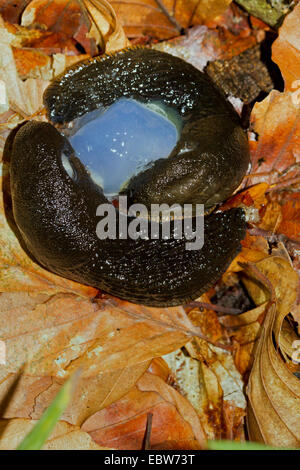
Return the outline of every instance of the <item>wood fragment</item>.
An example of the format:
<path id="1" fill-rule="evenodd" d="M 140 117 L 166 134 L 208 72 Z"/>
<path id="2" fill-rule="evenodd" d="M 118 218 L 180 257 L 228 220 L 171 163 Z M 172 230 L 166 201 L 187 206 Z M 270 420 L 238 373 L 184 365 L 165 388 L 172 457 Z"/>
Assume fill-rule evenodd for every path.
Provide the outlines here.
<path id="1" fill-rule="evenodd" d="M 261 61 L 260 54 L 260 47 L 257 45 L 236 56 L 229 60 L 217 60 L 209 63 L 205 70 L 212 80 L 223 90 L 226 95 L 233 96 L 242 100 L 245 104 L 249 104 L 259 96 L 262 91 L 266 93 L 270 92 L 273 88 L 273 84 L 266 65 Z"/>

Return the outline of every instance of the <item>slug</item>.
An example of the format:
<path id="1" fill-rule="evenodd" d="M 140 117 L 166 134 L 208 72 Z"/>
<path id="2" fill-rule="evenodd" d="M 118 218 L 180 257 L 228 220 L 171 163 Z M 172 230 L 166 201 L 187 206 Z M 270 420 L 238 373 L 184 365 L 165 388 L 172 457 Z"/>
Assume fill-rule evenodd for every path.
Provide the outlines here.
<path id="1" fill-rule="evenodd" d="M 204 246 L 200 249 L 187 251 L 185 234 L 178 240 L 173 220 L 169 239 L 147 239 L 98 239 L 96 229 L 99 219 L 96 215 L 98 205 L 109 204 L 109 187 L 128 198 L 128 204 L 139 203 L 149 207 L 153 204 L 203 204 L 208 211 L 231 195 L 240 183 L 248 167 L 249 155 L 247 139 L 235 111 L 205 75 L 184 61 L 165 53 L 141 48 L 133 48 L 102 58 L 90 59 L 72 66 L 50 84 L 43 96 L 49 123 L 29 121 L 15 131 L 12 140 L 5 150 L 11 163 L 11 190 L 14 218 L 28 250 L 41 265 L 62 276 L 100 289 L 121 298 L 146 305 L 161 307 L 184 304 L 198 297 L 216 282 L 240 249 L 240 242 L 245 236 L 245 219 L 242 209 L 234 209 L 224 212 L 214 212 L 204 217 Z M 98 162 L 102 170 L 96 174 Z"/>

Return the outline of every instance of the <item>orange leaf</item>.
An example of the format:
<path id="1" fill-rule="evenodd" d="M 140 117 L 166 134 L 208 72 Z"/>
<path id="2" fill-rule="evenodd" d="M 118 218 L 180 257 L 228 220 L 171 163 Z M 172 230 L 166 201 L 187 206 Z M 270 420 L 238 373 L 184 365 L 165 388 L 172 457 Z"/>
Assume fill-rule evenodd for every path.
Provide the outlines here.
<path id="1" fill-rule="evenodd" d="M 153 414 L 150 442 L 150 449 L 188 449 L 195 450 L 204 447 L 205 437 L 197 414 L 188 401 L 169 385 L 164 382 L 161 378 L 146 371 L 131 391 L 119 401 L 90 417 L 83 425 L 82 430 L 89 433 L 95 442 L 100 445 L 117 449 L 141 450 L 145 434 L 148 412 Z"/>
<path id="2" fill-rule="evenodd" d="M 282 355 L 286 340 L 282 344 L 281 331 L 284 319 L 291 309 L 296 298 L 298 278 L 289 260 L 278 256 L 271 256 L 255 264 L 262 275 L 262 282 L 258 284 L 256 279 L 245 280 L 246 286 L 251 296 L 258 305 L 275 296 L 275 303 L 269 304 L 269 308 L 265 318 L 255 354 L 255 360 L 251 373 L 247 392 L 249 397 L 250 405 L 248 412 L 248 427 L 251 440 L 257 440 L 274 446 L 289 447 L 300 447 L 300 382 L 287 367 Z"/>
<path id="3" fill-rule="evenodd" d="M 274 61 L 278 63 L 286 82 L 286 90 L 283 94 L 273 90 L 264 101 L 255 104 L 251 116 L 251 126 L 258 136 L 257 142 L 251 142 L 252 158 L 252 173 L 262 176 L 254 176 L 247 183 L 252 184 L 263 180 L 271 184 L 278 183 L 282 186 L 289 185 L 300 181 L 299 163 L 300 159 L 299 145 L 300 119 L 300 38 L 298 25 L 300 12 L 300 4 L 286 17 L 279 31 L 279 37 L 274 43 L 272 49 Z"/>
<path id="4" fill-rule="evenodd" d="M 300 88 L 300 34 L 299 30 L 300 12 L 300 4 L 298 4 L 291 13 L 287 15 L 279 31 L 279 36 L 273 44 L 272 49 L 272 60 L 277 63 L 285 80 L 285 90 L 295 90 L 296 88 Z M 299 97 L 299 90 L 298 95 Z"/>
<path id="5" fill-rule="evenodd" d="M 115 0 L 110 1 L 122 23 L 128 37 L 135 38 L 142 36 L 156 38 L 160 40 L 178 36 L 183 28 L 187 28 L 193 25 L 201 24 L 205 19 L 211 19 L 224 12 L 230 3 L 230 0 L 136 0 L 123 0 L 121 1 Z"/>
<path id="6" fill-rule="evenodd" d="M 256 174 L 248 180 L 248 185 L 262 181 L 272 184 L 276 183 L 285 184 L 291 184 L 300 179 L 300 171 L 297 165 L 300 161 L 299 142 L 298 136 L 300 131 L 300 104 L 297 100 L 296 94 L 291 92 L 280 93 L 274 90 L 270 93 L 266 99 L 259 103 L 256 103 L 251 114 L 251 124 L 254 130 L 258 135 L 258 140 L 251 148 L 252 168 L 251 173 Z"/>

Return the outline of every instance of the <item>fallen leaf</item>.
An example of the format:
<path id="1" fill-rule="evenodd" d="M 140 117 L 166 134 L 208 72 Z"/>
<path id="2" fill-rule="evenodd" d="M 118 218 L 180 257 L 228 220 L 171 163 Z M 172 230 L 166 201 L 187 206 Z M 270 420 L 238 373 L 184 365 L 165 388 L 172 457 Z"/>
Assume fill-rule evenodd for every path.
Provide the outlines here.
<path id="1" fill-rule="evenodd" d="M 286 17 L 282 26 L 279 30 L 279 37 L 272 46 L 272 59 L 277 62 L 285 79 L 285 93 L 274 90 L 261 102 L 256 103 L 251 114 L 251 124 L 252 128 L 258 136 L 257 140 L 251 140 L 252 168 L 251 173 L 258 174 L 250 179 L 248 183 L 251 184 L 263 181 L 283 187 L 300 181 L 299 163 L 300 159 L 299 134 L 300 98 L 299 92 L 300 86 L 300 40 L 298 22 L 300 4 Z"/>
<path id="2" fill-rule="evenodd" d="M 230 353 L 215 347 L 197 337 L 185 345 L 186 354 L 179 350 L 171 353 L 164 358 L 170 366 L 180 390 L 188 399 L 197 411 L 204 429 L 209 439 L 239 439 L 243 437 L 243 420 L 245 415 L 246 403 L 243 391 L 243 383 Z M 189 313 L 189 317 L 194 325 L 201 326 L 201 330 L 216 340 L 220 340 L 225 333 L 215 312 L 205 310 L 201 312 L 195 309 Z"/>
<path id="3" fill-rule="evenodd" d="M 253 362 L 253 351 L 261 330 L 261 326 L 266 314 L 268 303 L 266 302 L 255 308 L 237 316 L 224 316 L 220 318 L 221 324 L 225 326 L 229 335 L 233 341 L 235 346 L 234 351 L 234 362 L 239 372 L 247 379 L 247 374 L 251 369 Z"/>
<path id="4" fill-rule="evenodd" d="M 224 93 L 228 96 L 232 96 L 241 99 L 244 104 L 248 104 L 252 102 L 263 92 L 267 93 L 272 90 L 273 84 L 266 65 L 262 62 L 260 46 L 256 45 L 255 47 L 250 48 L 229 60 L 217 60 L 208 64 L 206 71 L 209 76 Z"/>
<path id="5" fill-rule="evenodd" d="M 277 184 L 281 186 L 293 184 L 292 183 L 300 180 L 299 164 L 300 160 L 299 143 L 300 117 L 300 101 L 297 103 L 297 92 L 288 92 L 282 93 L 274 90 L 261 102 L 255 104 L 251 116 L 251 126 L 258 135 L 258 141 L 251 141 L 252 177 L 249 179 L 248 184 L 254 184 L 263 181 L 269 184 Z"/>
<path id="6" fill-rule="evenodd" d="M 1 339 L 6 344 L 6 365 L 0 365 L 0 401 L 7 395 L 21 367 L 26 363 L 25 372 L 5 412 L 5 417 L 25 417 L 38 418 L 52 400 L 63 380 L 74 370 L 81 366 L 82 372 L 74 397 L 63 418 L 73 424 L 79 424 L 91 414 L 118 399 L 130 389 L 147 368 L 151 359 L 167 353 L 183 345 L 194 335 L 201 334 L 200 329 L 192 326 L 182 307 L 161 309 L 139 306 L 112 298 L 95 302 L 70 294 L 61 294 L 49 296 L 44 294 L 35 295 L 10 293 L 0 295 L 1 307 L 0 325 Z"/>
<path id="7" fill-rule="evenodd" d="M 205 436 L 196 412 L 187 400 L 161 378 L 147 371 L 139 380 L 134 388 L 120 400 L 91 416 L 82 426 L 82 430 L 88 433 L 98 445 L 125 450 L 142 449 L 145 433 L 148 413 L 153 413 L 150 442 L 150 449 L 160 450 L 170 449 L 174 450 L 187 449 L 196 450 L 204 447 Z"/>
<path id="8" fill-rule="evenodd" d="M 139 1 L 126 0 L 118 1 L 112 0 L 111 3 L 121 21 L 126 33 L 129 38 L 135 38 L 143 36 L 160 39 L 167 39 L 179 35 L 184 28 L 203 23 L 206 20 L 210 20 L 224 12 L 230 3 L 230 0 L 137 0 Z"/>
<path id="9" fill-rule="evenodd" d="M 85 53 L 93 56 L 99 53 L 98 46 L 103 53 L 121 49 L 128 45 L 128 41 L 112 7 L 107 0 L 85 0 L 81 2 L 77 0 L 32 0 L 28 2 L 18 3 L 6 2 L 1 9 L 1 13 L 6 20 L 15 23 L 15 29 L 23 32 L 25 26 L 27 33 L 27 42 L 24 43 L 24 47 L 29 46 L 28 41 L 36 35 L 36 41 L 31 43 L 31 46 L 45 51 L 49 54 L 57 52 L 62 52 L 72 54 L 80 54 L 79 48 L 84 49 Z M 13 6 L 19 11 L 19 16 L 9 14 Z M 21 28 L 17 27 L 20 20 Z"/>
<path id="10" fill-rule="evenodd" d="M 36 78 L 51 79 L 58 73 L 62 72 L 64 67 L 57 67 L 57 61 L 54 56 L 58 54 L 64 56 L 64 66 L 68 66 L 77 61 L 87 57 L 96 55 L 100 52 L 112 52 L 128 46 L 129 42 L 110 4 L 105 0 L 85 0 L 81 2 L 77 0 L 32 0 L 26 4 L 22 4 L 23 8 L 20 17 L 21 25 L 18 24 L 19 18 L 15 18 L 16 24 L 0 21 L 0 39 L 14 47 L 13 52 L 20 78 Z M 2 9 L 2 14 L 7 18 L 6 12 L 12 4 L 7 3 Z M 11 57 L 7 57 L 5 64 L 11 61 Z M 19 3 L 14 5 L 19 8 Z M 5 80 L 10 83 L 6 76 Z"/>
<path id="11" fill-rule="evenodd" d="M 289 15 L 287 15 L 279 31 L 279 35 L 272 46 L 272 60 L 277 63 L 283 76 L 285 83 L 285 90 L 293 90 L 300 87 L 300 34 L 299 30 L 300 10 L 300 4 L 297 4 Z M 298 95 L 299 97 L 299 90 Z"/>
<path id="12" fill-rule="evenodd" d="M 0 16 L 0 64 L 1 78 L 6 84 L 7 94 L 10 106 L 15 108 L 28 116 L 34 114 L 38 109 L 42 107 L 42 94 L 48 83 L 43 81 L 29 79 L 24 82 L 19 78 L 17 71 L 11 46 L 13 35 L 7 31 Z"/>
<path id="13" fill-rule="evenodd" d="M 229 60 L 233 57 L 256 45 L 256 38 L 252 35 L 244 37 L 244 35 L 236 35 L 229 31 L 224 29 L 210 29 L 204 25 L 196 26 L 188 30 L 186 34 L 167 41 L 161 42 L 152 46 L 156 49 L 177 56 L 190 63 L 200 70 L 203 71 L 209 61 L 214 61 L 218 59 L 225 60 Z"/>
<path id="14" fill-rule="evenodd" d="M 31 0 L 15 0 L 12 2 L 9 1 L 1 2 L 0 9 L 0 14 L 6 22 L 7 21 L 8 21 L 12 23 L 17 23 L 24 9 Z"/>
<path id="15" fill-rule="evenodd" d="M 290 263 L 287 259 L 276 256 L 271 256 L 255 264 L 256 268 L 262 273 L 265 283 L 254 280 L 245 280 L 246 286 L 252 297 L 258 305 L 275 296 L 275 302 L 270 304 L 265 318 L 255 354 L 254 364 L 250 376 L 247 392 L 250 404 L 248 411 L 248 427 L 251 440 L 264 442 L 270 445 L 285 447 L 300 447 L 300 382 L 287 367 L 278 349 L 282 347 L 280 335 L 284 318 L 289 312 L 296 298 L 298 278 Z M 271 295 L 270 288 L 274 291 Z"/>
<path id="16" fill-rule="evenodd" d="M 42 450 L 106 450 L 95 443 L 86 432 L 82 431 L 79 427 L 63 422 L 58 422 L 50 437 L 43 446 Z M 0 420 L 0 450 L 15 450 L 24 438 L 31 430 L 37 421 L 26 419 L 14 419 L 10 420 Z"/>

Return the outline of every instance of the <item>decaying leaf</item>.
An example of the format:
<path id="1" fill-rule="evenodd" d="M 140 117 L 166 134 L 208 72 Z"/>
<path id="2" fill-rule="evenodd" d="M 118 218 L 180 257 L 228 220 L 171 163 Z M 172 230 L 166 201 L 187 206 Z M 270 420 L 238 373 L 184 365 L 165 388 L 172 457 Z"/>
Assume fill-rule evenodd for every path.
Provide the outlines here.
<path id="1" fill-rule="evenodd" d="M 185 345 L 185 352 L 178 350 L 164 357 L 174 374 L 180 390 L 188 399 L 197 411 L 204 429 L 209 439 L 241 439 L 243 435 L 243 421 L 245 414 L 246 403 L 243 391 L 243 383 L 234 363 L 231 353 L 215 347 L 200 339 L 196 338 Z M 188 314 L 194 325 L 201 325 L 201 329 L 211 336 L 215 340 L 223 338 L 224 332 L 215 312 L 205 310 L 201 312 L 195 309 Z"/>
<path id="2" fill-rule="evenodd" d="M 180 36 L 170 40 L 161 42 L 152 46 L 157 49 L 177 56 L 192 64 L 197 68 L 203 71 L 208 62 L 218 60 L 229 60 L 250 48 L 255 46 L 257 42 L 256 37 L 250 33 L 239 32 L 239 34 L 235 34 L 229 30 L 220 28 L 211 29 L 204 25 L 196 26 L 188 30 L 185 35 Z"/>
<path id="3" fill-rule="evenodd" d="M 298 278 L 290 263 L 287 259 L 276 256 L 272 256 L 256 263 L 256 267 L 265 279 L 265 283 L 253 279 L 245 280 L 246 285 L 252 297 L 258 305 L 275 296 L 275 302 L 270 303 L 262 329 L 255 354 L 254 364 L 251 372 L 247 391 L 250 404 L 248 412 L 248 427 L 251 440 L 261 441 L 274 446 L 295 447 L 300 447 L 300 382 L 287 367 L 280 353 L 281 343 L 281 331 L 283 320 L 289 312 L 296 298 Z M 273 293 L 269 294 L 272 288 Z"/>
<path id="4" fill-rule="evenodd" d="M 14 294 L 1 294 L 1 311 L 0 322 L 1 340 L 5 342 L 7 350 L 6 365 L 0 365 L 1 384 L 0 389 L 0 401 L 8 393 L 19 370 L 26 361 L 25 372 L 5 412 L 5 417 L 39 417 L 52 400 L 64 378 L 74 370 L 81 366 L 82 374 L 71 404 L 64 415 L 64 419 L 78 425 L 91 414 L 118 399 L 130 389 L 147 368 L 150 360 L 176 349 L 186 343 L 191 337 L 201 331 L 192 325 L 182 308 L 157 309 L 138 306 L 112 298 L 95 302 L 72 294 L 44 295 Z"/>
<path id="5" fill-rule="evenodd" d="M 98 54 L 97 45 L 101 48 L 102 52 L 110 52 L 121 49 L 127 46 L 128 42 L 113 9 L 108 1 L 104 0 L 84 0 L 80 2 L 76 0 L 69 1 L 55 0 L 32 0 L 27 6 L 23 12 L 22 17 L 22 25 L 60 33 L 65 38 L 71 38 L 78 42 L 87 53 L 92 56 Z"/>
<path id="6" fill-rule="evenodd" d="M 88 434 L 77 427 L 64 422 L 59 422 L 56 426 L 52 434 L 43 447 L 43 450 L 71 450 L 75 449 L 80 450 L 105 450 L 94 442 Z M 0 420 L 0 450 L 15 450 L 24 438 L 37 422 L 35 420 L 23 419 L 13 419 L 11 420 Z"/>
<path id="7" fill-rule="evenodd" d="M 237 316 L 225 316 L 220 319 L 221 323 L 227 328 L 228 333 L 235 345 L 234 354 L 234 361 L 239 372 L 245 376 L 251 369 L 253 362 L 253 350 L 260 333 L 262 324 L 266 314 L 268 303 L 266 302 L 257 307 L 242 314 Z"/>
<path id="8" fill-rule="evenodd" d="M 251 126 L 258 136 L 257 141 L 252 141 L 252 173 L 257 175 L 250 179 L 249 184 L 261 181 L 267 181 L 270 185 L 275 183 L 282 187 L 300 182 L 300 145 L 299 141 L 300 127 L 300 97 L 299 93 L 300 83 L 300 63 L 299 59 L 300 49 L 300 39 L 298 23 L 300 5 L 298 5 L 291 14 L 287 16 L 279 32 L 279 37 L 272 47 L 272 59 L 278 63 L 285 80 L 285 92 L 281 93 L 275 90 L 270 93 L 266 99 L 254 106 L 251 117 Z"/>
<path id="9" fill-rule="evenodd" d="M 16 24 L 0 21 L 0 42 L 8 43 L 13 47 L 2 66 L 12 62 L 12 54 L 15 60 L 16 69 L 21 78 L 41 78 L 47 80 L 51 79 L 69 65 L 86 57 L 96 55 L 100 52 L 112 52 L 127 47 L 129 43 L 111 5 L 105 0 L 85 0 L 81 2 L 77 0 L 34 0 L 21 4 L 22 11 L 20 15 L 21 26 L 18 23 L 20 18 L 14 18 Z M 9 4 L 2 6 L 1 12 L 4 18 L 11 18 L 6 13 L 10 6 Z M 11 86 L 9 78 L 5 77 L 6 82 Z M 15 96 L 15 101 L 19 104 L 18 96 Z M 8 53 L 8 49 L 1 55 L 3 56 Z M 0 70 L 1 76 L 1 61 L 0 57 Z"/>
<path id="10" fill-rule="evenodd" d="M 94 441 L 102 446 L 111 447 L 118 449 L 143 449 L 148 412 L 153 414 L 151 430 L 150 449 L 191 449 L 196 450 L 204 447 L 205 436 L 200 423 L 199 417 L 189 402 L 177 391 L 169 385 L 159 376 L 146 372 L 139 380 L 134 388 L 120 400 L 93 415 L 83 424 L 82 429 L 90 434 Z"/>
<path id="11" fill-rule="evenodd" d="M 272 58 L 278 65 L 285 81 L 285 90 L 294 90 L 300 88 L 300 34 L 299 30 L 300 10 L 300 4 L 298 4 L 290 14 L 285 18 L 284 22 L 279 31 L 279 36 L 272 45 Z"/>
<path id="12" fill-rule="evenodd" d="M 74 54 L 80 53 L 80 48 L 84 50 L 86 54 L 95 55 L 99 52 L 99 47 L 102 52 L 111 52 L 122 48 L 128 45 L 128 41 L 111 5 L 107 0 L 85 0 L 81 2 L 77 0 L 32 0 L 15 6 L 19 6 L 19 14 L 14 16 L 8 13 L 12 5 L 8 2 L 1 6 L 0 12 L 8 24 L 12 23 L 11 31 L 15 31 L 22 41 L 24 47 L 31 47 L 46 51 L 47 48 L 49 54 L 59 52 Z"/>
<path id="13" fill-rule="evenodd" d="M 6 90 L 10 107 L 28 116 L 34 114 L 42 105 L 42 94 L 48 83 L 43 81 L 29 79 L 24 82 L 19 78 L 17 71 L 12 49 L 10 45 L 13 37 L 6 29 L 0 16 L 0 69 L 1 79 L 6 83 Z"/>
<path id="14" fill-rule="evenodd" d="M 251 173 L 255 175 L 250 179 L 249 184 L 257 183 L 263 181 L 283 187 L 298 182 L 300 178 L 299 166 L 300 160 L 299 142 L 300 120 L 300 102 L 297 91 L 281 93 L 275 90 L 273 90 L 264 101 L 255 104 L 251 117 L 252 126 L 254 130 L 258 135 L 258 141 L 251 141 L 252 167 Z"/>
<path id="15" fill-rule="evenodd" d="M 119 1 L 111 0 L 111 3 L 121 21 L 126 33 L 129 38 L 134 38 L 143 36 L 162 40 L 171 38 L 180 34 L 183 29 L 196 24 L 201 24 L 206 20 L 210 20 L 223 13 L 231 2 L 228 0 L 140 0 L 136 1 L 128 0 Z"/>

